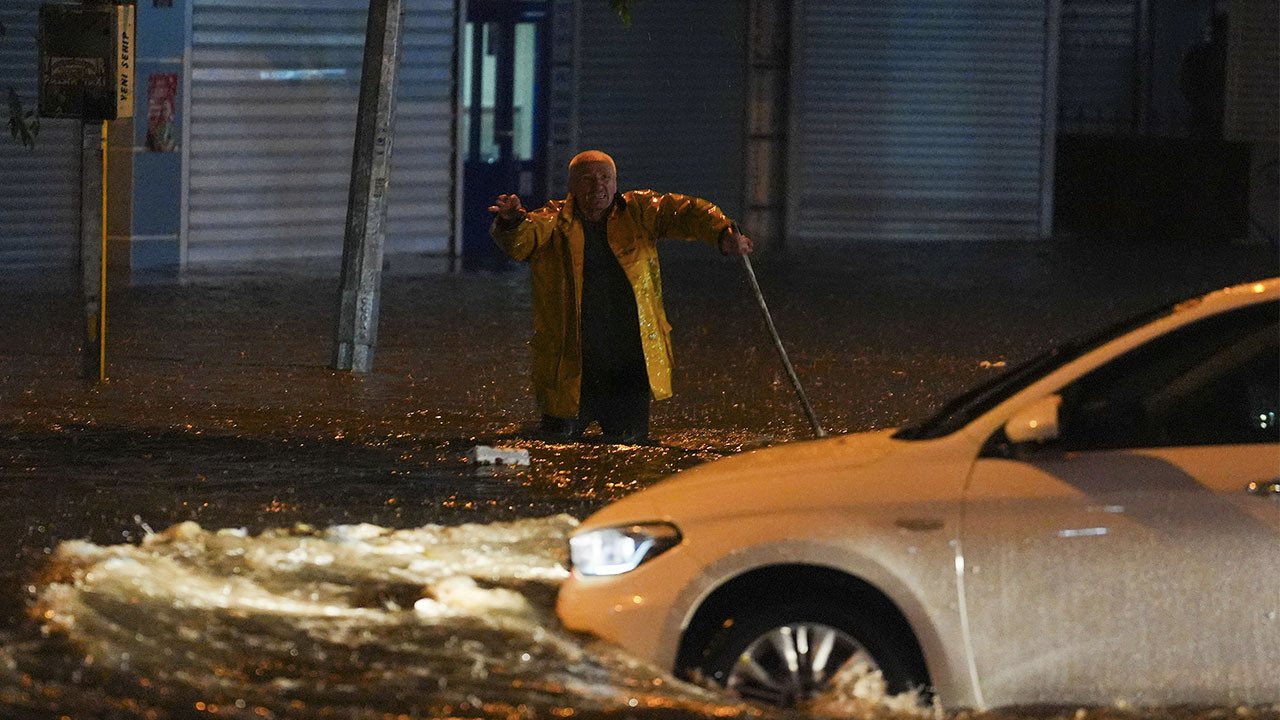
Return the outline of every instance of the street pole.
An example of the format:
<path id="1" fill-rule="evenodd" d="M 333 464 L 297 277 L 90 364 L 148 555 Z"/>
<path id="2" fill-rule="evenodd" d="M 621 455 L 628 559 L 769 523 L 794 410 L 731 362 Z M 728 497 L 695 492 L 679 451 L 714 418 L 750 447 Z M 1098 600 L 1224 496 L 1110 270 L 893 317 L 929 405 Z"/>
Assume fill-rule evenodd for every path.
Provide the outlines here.
<path id="1" fill-rule="evenodd" d="M 402 24 L 402 0 L 371 0 L 368 16 L 345 233 L 333 367 L 337 370 L 370 372 L 376 343 L 382 263 L 385 240 L 385 224 L 394 122 L 395 94 Z"/>
<path id="2" fill-rule="evenodd" d="M 816 437 L 822 438 L 827 436 L 800 383 L 799 379 L 786 351 L 766 303 L 749 257 L 746 253 L 740 256 L 753 293 L 765 321 L 776 350 Z"/>
<path id="3" fill-rule="evenodd" d="M 80 257 L 81 291 L 84 315 L 83 320 L 82 375 L 85 379 L 99 382 L 105 380 L 105 337 L 106 255 L 105 248 L 106 226 L 105 191 L 107 122 L 82 121 L 81 126 L 81 200 Z"/>

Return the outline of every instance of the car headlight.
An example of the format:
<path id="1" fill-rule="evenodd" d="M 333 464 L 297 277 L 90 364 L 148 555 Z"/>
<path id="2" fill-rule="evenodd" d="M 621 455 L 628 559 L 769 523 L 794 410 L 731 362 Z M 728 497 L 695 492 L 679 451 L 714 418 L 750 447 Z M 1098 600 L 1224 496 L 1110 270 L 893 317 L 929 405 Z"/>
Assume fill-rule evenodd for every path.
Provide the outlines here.
<path id="1" fill-rule="evenodd" d="M 677 528 L 667 523 L 646 523 L 587 531 L 569 538 L 571 562 L 575 570 L 585 575 L 619 575 L 633 570 L 644 562 L 677 545 L 681 540 L 681 535 Z"/>

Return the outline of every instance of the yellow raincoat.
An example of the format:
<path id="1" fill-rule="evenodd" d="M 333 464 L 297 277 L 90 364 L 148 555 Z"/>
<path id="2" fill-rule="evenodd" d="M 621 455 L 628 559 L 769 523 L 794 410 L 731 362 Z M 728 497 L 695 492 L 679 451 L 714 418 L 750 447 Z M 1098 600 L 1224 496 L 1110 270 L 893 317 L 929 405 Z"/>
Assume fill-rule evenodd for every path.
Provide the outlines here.
<path id="1" fill-rule="evenodd" d="M 506 253 L 517 261 L 529 261 L 532 275 L 533 336 L 531 342 L 535 395 L 542 413 L 558 417 L 576 417 L 579 406 L 582 369 L 579 320 L 581 315 L 584 232 L 571 196 L 527 213 L 515 227 L 503 230 L 500 220 L 494 223 L 490 234 Z M 663 305 L 656 241 L 660 238 L 695 240 L 716 244 L 722 232 L 734 225 L 715 204 L 690 196 L 641 190 L 618 194 L 608 216 L 607 239 L 635 293 L 642 344 L 652 396 L 657 401 L 672 396 L 670 329 Z"/>

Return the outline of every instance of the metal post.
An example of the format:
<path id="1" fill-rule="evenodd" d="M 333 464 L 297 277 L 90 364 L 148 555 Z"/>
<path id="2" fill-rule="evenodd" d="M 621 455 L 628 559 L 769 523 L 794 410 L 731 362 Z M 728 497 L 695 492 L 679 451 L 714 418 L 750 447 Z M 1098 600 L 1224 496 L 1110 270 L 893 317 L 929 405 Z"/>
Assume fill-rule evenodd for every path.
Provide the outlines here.
<path id="1" fill-rule="evenodd" d="M 1041 166 L 1041 194 L 1039 228 L 1039 239 L 1048 239 L 1052 237 L 1053 229 L 1059 99 L 1060 40 L 1061 30 L 1062 0 L 1046 0 L 1044 72 L 1042 107 Z"/>
<path id="2" fill-rule="evenodd" d="M 1131 129 L 1136 135 L 1145 136 L 1150 132 L 1150 114 L 1152 95 L 1153 67 L 1152 7 L 1151 0 L 1137 0 L 1135 7 L 1133 103 L 1133 112 Z"/>
<path id="3" fill-rule="evenodd" d="M 403 0 L 371 0 L 368 17 L 344 242 L 343 262 L 334 358 L 334 369 L 368 373 L 371 369 L 376 340 L 385 231 L 386 206 L 392 150 L 396 86 L 402 22 Z"/>
<path id="4" fill-rule="evenodd" d="M 84 339 L 82 351 L 82 375 L 86 380 L 105 381 L 105 233 L 105 187 L 107 126 L 105 122 L 82 122 L 81 174 L 80 247 L 81 292 L 84 311 Z"/>
<path id="5" fill-rule="evenodd" d="M 517 188 L 516 160 L 514 156 L 514 99 L 512 90 L 514 82 L 515 21 L 509 21 L 491 25 L 491 42 L 496 52 L 495 84 L 497 88 L 494 111 L 494 139 L 498 148 L 500 187 Z M 515 190 L 522 193 L 526 191 Z"/>
<path id="6" fill-rule="evenodd" d="M 827 436 L 800 383 L 799 379 L 786 351 L 762 293 L 749 256 L 744 254 L 740 256 L 742 262 L 758 305 L 762 313 L 773 342 L 792 385 L 814 432 L 816 437 L 822 438 Z"/>

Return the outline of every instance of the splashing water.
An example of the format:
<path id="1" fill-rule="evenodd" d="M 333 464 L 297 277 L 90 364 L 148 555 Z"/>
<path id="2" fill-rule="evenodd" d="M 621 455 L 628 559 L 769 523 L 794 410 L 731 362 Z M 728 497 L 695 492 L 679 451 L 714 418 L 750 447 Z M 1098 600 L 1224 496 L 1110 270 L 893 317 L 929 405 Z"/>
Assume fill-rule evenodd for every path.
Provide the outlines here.
<path id="1" fill-rule="evenodd" d="M 920 690 L 914 690 L 895 695 L 889 693 L 882 673 L 878 670 L 873 670 L 860 659 L 855 657 L 837 672 L 829 688 L 806 705 L 807 709 L 815 714 L 826 717 L 859 718 L 870 720 L 894 717 L 919 720 L 941 720 L 943 713 L 935 697 L 931 703 Z"/>
<path id="2" fill-rule="evenodd" d="M 20 581 L 27 589 L 30 617 L 15 629 L 0 623 L 0 719 L 796 717 L 688 684 L 556 623 L 554 593 L 565 574 L 563 539 L 576 522 L 567 515 L 487 522 L 569 511 L 580 517 L 665 475 L 721 454 L 809 436 L 734 265 L 663 264 L 682 375 L 676 398 L 655 409 L 656 446 L 639 449 L 520 444 L 535 456 L 532 468 L 504 469 L 492 478 L 458 461 L 468 446 L 521 436 L 520 424 L 535 416 L 525 368 L 529 297 L 523 275 L 506 279 L 463 275 L 388 279 L 377 374 L 355 378 L 327 370 L 332 285 L 305 276 L 136 289 L 116 296 L 110 383 L 88 389 L 78 380 L 78 305 L 47 289 L 0 283 L 5 306 L 23 311 L 0 314 L 1 615 L 15 615 Z M 1154 247 L 1154 261 L 1132 262 L 1113 243 L 1063 256 L 1045 245 L 866 246 L 765 269 L 771 306 L 824 425 L 831 433 L 886 427 L 924 416 L 1007 360 L 1011 364 L 1105 320 L 1255 276 L 1275 255 L 1230 257 L 1214 250 L 1212 263 Z M 1280 720 L 1280 708 L 1015 708 L 987 713 L 949 712 L 950 720 Z M 886 697 L 876 678 L 853 671 L 807 708 L 807 716 L 916 720 L 940 714 L 909 697 Z M 186 522 L 157 534 L 147 529 L 191 519 L 213 528 L 249 524 L 255 531 L 211 530 Z"/>
<path id="3" fill-rule="evenodd" d="M 21 644 L 4 660 L 11 684 L 0 696 L 6 703 L 72 713 L 111 707 L 143 717 L 185 717 L 190 710 L 236 717 L 510 717 L 646 711 L 717 717 L 759 714 L 630 659 L 608 646 L 571 635 L 558 627 L 551 610 L 557 584 L 565 575 L 563 541 L 577 521 L 564 515 L 516 522 L 394 530 L 365 524 L 316 529 L 301 525 L 251 536 L 239 530 L 208 531 L 188 521 L 131 545 L 100 546 L 78 540 L 60 544 L 33 607 L 47 637 L 83 659 L 76 668 L 48 667 L 39 648 Z"/>
<path id="4" fill-rule="evenodd" d="M 394 530 L 369 524 L 273 529 L 255 536 L 238 529 L 208 530 L 188 521 L 130 544 L 104 546 L 78 540 L 61 543 L 33 592 L 32 613 L 41 626 L 39 636 L 0 639 L 0 717 L 89 717 L 166 719 L 196 717 L 267 718 L 590 718 L 594 717 L 783 718 L 801 714 L 746 705 L 723 693 L 685 683 L 604 643 L 563 630 L 552 612 L 557 585 L 566 577 L 565 539 L 578 522 L 568 514 L 517 521 Z M 834 686 L 806 706 L 805 714 L 830 718 L 943 720 L 946 714 L 916 693 L 888 696 L 880 674 L 856 664 L 842 669 Z M 1275 708 L 1242 708 L 1198 714 L 1163 710 L 1160 717 L 1261 719 L 1275 717 Z M 1078 709 L 1071 720 L 1148 717 L 1122 708 Z M 959 714 L 955 718 L 1068 717 L 1061 710 Z"/>

